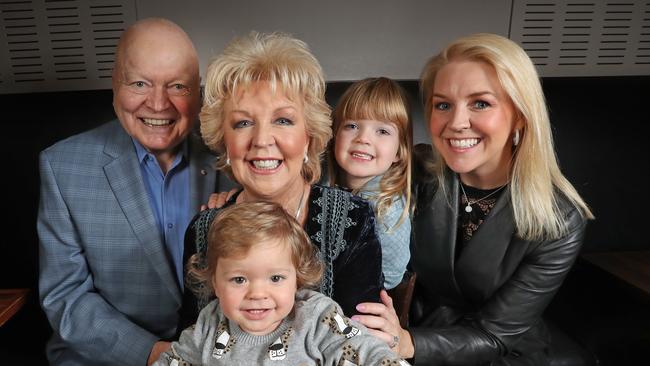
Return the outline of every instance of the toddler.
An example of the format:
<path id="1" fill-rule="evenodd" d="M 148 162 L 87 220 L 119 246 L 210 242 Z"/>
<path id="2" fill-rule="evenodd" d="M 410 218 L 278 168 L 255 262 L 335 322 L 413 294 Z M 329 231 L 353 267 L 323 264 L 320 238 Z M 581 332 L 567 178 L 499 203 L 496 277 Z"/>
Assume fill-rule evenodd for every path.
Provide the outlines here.
<path id="1" fill-rule="evenodd" d="M 318 286 L 323 269 L 313 245 L 298 223 L 278 204 L 265 202 L 244 202 L 226 208 L 217 215 L 209 229 L 207 254 L 203 258 L 195 256 L 189 260 L 188 287 L 200 291 L 214 293 L 217 297 L 200 312 L 197 323 L 182 332 L 179 341 L 173 342 L 170 350 L 162 354 L 156 365 L 402 365 L 409 364 L 398 358 L 386 344 L 368 333 L 366 328 L 344 316 L 338 304 L 329 298 L 308 288 Z"/>
<path id="2" fill-rule="evenodd" d="M 330 183 L 346 187 L 356 194 L 369 201 L 375 212 L 377 222 L 376 226 L 382 249 L 382 269 L 384 276 L 384 288 L 391 289 L 398 285 L 401 281 L 410 258 L 410 225 L 412 128 L 408 104 L 404 91 L 395 81 L 384 77 L 361 80 L 351 85 L 342 96 L 334 111 L 333 124 L 334 137 L 329 152 L 329 171 Z"/>

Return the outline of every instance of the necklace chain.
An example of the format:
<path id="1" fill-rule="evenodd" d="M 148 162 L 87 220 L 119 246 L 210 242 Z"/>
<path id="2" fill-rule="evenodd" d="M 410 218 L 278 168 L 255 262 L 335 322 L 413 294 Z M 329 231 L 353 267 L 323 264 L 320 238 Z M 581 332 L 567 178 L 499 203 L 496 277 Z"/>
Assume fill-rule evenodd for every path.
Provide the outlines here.
<path id="1" fill-rule="evenodd" d="M 305 194 L 305 189 L 306 188 L 302 187 L 302 191 L 301 195 L 297 209 L 295 216 L 296 220 L 300 220 L 299 219 L 302 209 L 304 196 Z"/>
<path id="2" fill-rule="evenodd" d="M 507 184 L 505 184 L 497 189 L 491 192 L 485 196 L 479 199 L 477 199 L 472 202 L 471 203 L 464 189 L 464 186 L 461 180 L 459 179 L 460 186 L 464 196 L 467 204 L 465 208 L 466 213 L 471 213 L 474 209 L 470 206 L 474 204 L 475 204 L 495 194 L 504 188 Z"/>

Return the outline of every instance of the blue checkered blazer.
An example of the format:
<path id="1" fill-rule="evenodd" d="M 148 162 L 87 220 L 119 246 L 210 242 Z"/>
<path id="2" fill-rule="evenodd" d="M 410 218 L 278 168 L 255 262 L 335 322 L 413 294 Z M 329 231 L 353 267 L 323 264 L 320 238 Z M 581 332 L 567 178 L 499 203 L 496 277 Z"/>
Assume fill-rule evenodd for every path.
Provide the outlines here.
<path id="1" fill-rule="evenodd" d="M 48 360 L 55 365 L 95 365 L 100 364 L 145 365 L 154 341 L 174 336 L 178 318 L 177 311 L 181 305 L 182 291 L 169 260 L 150 205 L 132 141 L 118 121 L 112 121 L 97 128 L 61 141 L 40 153 L 41 194 L 37 225 L 39 238 L 40 272 L 39 287 L 41 304 L 54 331 L 47 347 Z M 190 191 L 192 216 L 216 188 L 217 173 L 210 167 L 214 159 L 196 135 L 190 135 Z"/>

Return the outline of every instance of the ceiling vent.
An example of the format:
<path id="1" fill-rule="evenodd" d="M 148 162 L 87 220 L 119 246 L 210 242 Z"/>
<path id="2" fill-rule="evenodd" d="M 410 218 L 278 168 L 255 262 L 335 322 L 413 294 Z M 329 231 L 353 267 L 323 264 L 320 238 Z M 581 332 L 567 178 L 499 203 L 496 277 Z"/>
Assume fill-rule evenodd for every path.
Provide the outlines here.
<path id="1" fill-rule="evenodd" d="M 650 75 L 650 0 L 608 1 L 604 0 L 590 1 L 553 1 L 537 0 L 520 1 L 514 0 L 510 37 L 524 48 L 537 66 L 541 76 L 591 76 Z"/>
<path id="2" fill-rule="evenodd" d="M 0 33 L 0 59 L 2 63 L 0 71 L 0 93 L 18 93 L 48 91 L 94 89 L 108 89 L 111 85 L 110 80 L 115 50 L 120 35 L 125 28 L 136 20 L 135 0 L 42 0 L 38 1 L 16 0 L 0 0 L 0 22 L 2 29 Z"/>

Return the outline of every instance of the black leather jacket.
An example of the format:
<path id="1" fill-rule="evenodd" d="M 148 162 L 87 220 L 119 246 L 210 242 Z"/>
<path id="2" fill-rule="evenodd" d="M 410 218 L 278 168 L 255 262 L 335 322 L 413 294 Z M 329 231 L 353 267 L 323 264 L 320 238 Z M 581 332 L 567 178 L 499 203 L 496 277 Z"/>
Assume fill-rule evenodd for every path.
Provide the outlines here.
<path id="1" fill-rule="evenodd" d="M 413 225 L 412 266 L 418 277 L 412 308 L 410 331 L 415 348 L 415 365 L 543 365 L 548 364 L 547 356 L 549 337 L 541 316 L 562 283 L 578 254 L 585 233 L 586 219 L 565 199 L 559 199 L 568 224 L 569 233 L 560 239 L 544 241 L 526 241 L 514 235 L 515 229 L 509 191 L 503 193 L 458 259 L 454 261 L 454 248 L 456 244 L 458 209 L 458 180 L 454 174 L 449 174 L 445 190 L 439 189 L 436 178 L 417 186 L 417 208 Z"/>

